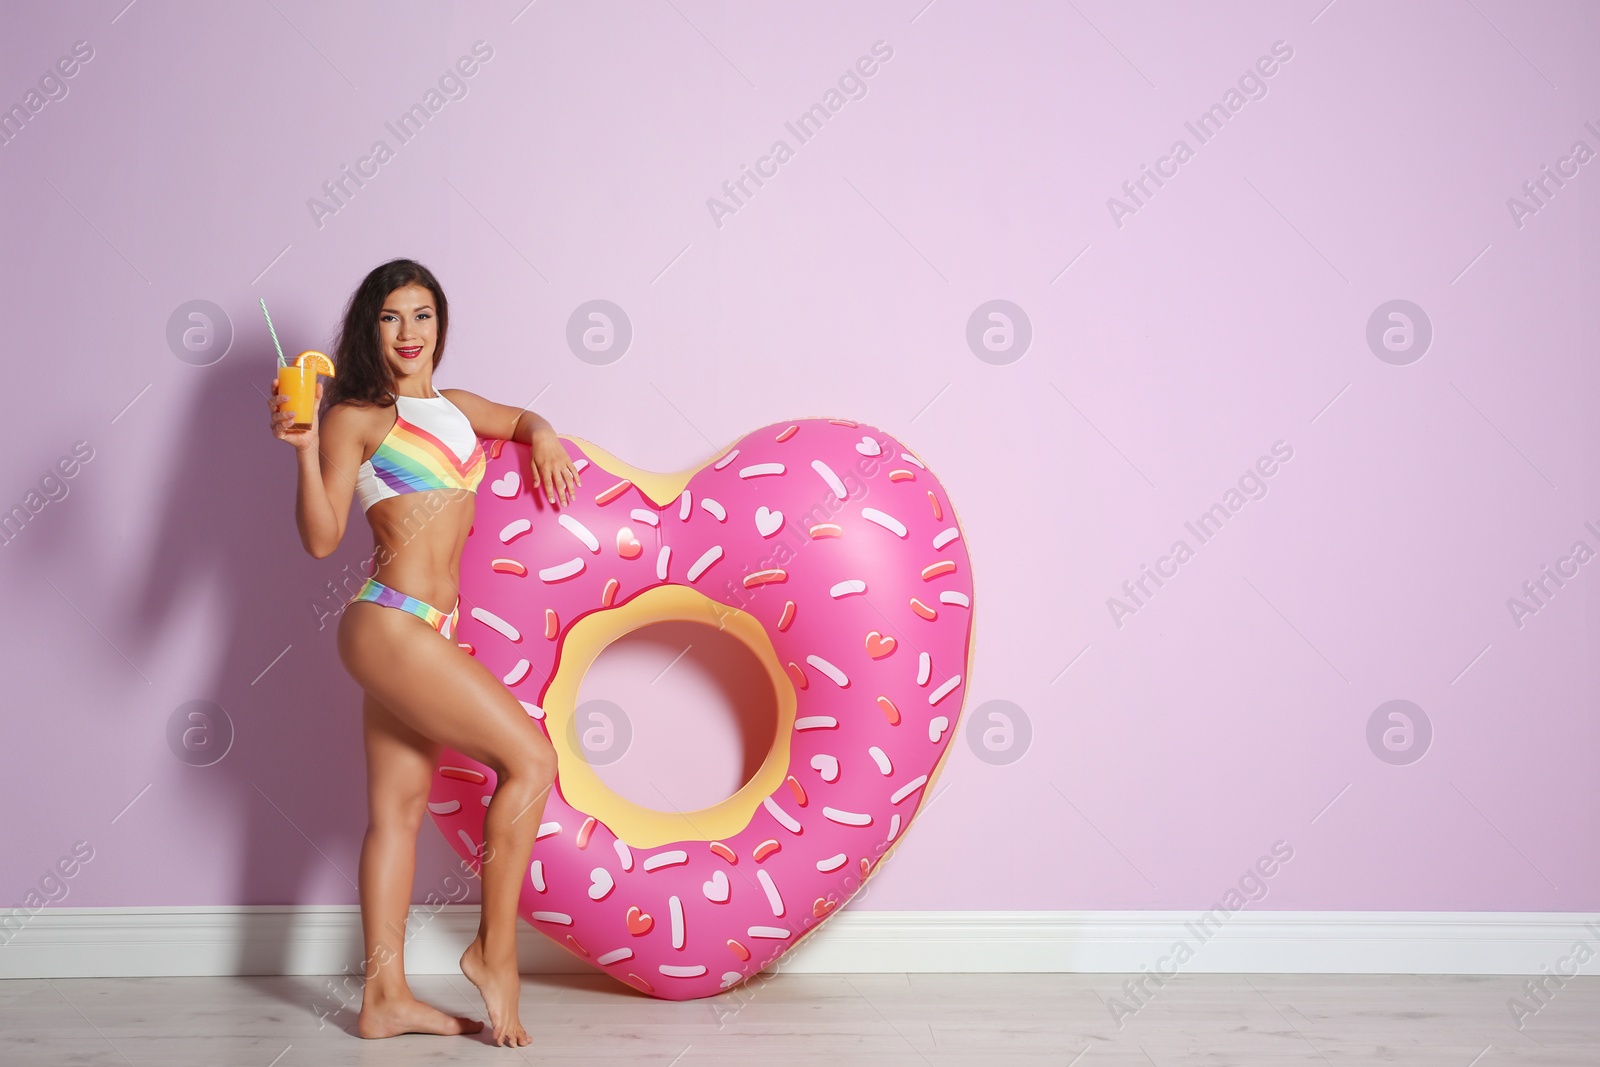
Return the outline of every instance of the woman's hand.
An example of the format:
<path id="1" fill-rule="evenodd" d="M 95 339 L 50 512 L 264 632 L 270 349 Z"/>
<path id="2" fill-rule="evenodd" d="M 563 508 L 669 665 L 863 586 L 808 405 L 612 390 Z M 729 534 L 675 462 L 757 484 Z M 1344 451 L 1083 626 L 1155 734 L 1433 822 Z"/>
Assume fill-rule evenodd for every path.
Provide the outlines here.
<path id="1" fill-rule="evenodd" d="M 532 438 L 530 461 L 531 488 L 536 490 L 543 486 L 550 504 L 556 504 L 556 497 L 560 495 L 562 506 L 570 504 L 575 486 L 581 486 L 581 480 L 569 456 L 553 430 L 535 431 Z"/>
<path id="2" fill-rule="evenodd" d="M 277 406 L 289 400 L 289 396 L 278 393 L 279 384 L 276 376 L 272 382 L 274 396 L 268 397 L 272 432 L 275 437 L 290 443 L 299 451 L 303 452 L 309 449 L 316 449 L 318 445 L 319 420 L 316 408 L 320 406 L 323 390 L 320 379 L 316 385 L 316 404 L 312 412 L 312 425 L 310 429 L 294 429 L 291 425 L 296 415 L 292 409 L 279 411 Z"/>

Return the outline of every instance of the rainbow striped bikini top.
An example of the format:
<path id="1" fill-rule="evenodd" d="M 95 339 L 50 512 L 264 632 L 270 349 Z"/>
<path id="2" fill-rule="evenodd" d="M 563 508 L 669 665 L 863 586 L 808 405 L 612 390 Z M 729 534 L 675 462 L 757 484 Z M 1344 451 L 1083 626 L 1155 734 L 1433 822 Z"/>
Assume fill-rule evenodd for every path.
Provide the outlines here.
<path id="1" fill-rule="evenodd" d="M 396 421 L 371 458 L 360 465 L 356 481 L 356 494 L 365 512 L 377 501 L 402 494 L 433 489 L 465 489 L 475 492 L 486 470 L 486 459 L 481 445 L 466 416 L 443 394 L 428 399 L 395 395 Z"/>

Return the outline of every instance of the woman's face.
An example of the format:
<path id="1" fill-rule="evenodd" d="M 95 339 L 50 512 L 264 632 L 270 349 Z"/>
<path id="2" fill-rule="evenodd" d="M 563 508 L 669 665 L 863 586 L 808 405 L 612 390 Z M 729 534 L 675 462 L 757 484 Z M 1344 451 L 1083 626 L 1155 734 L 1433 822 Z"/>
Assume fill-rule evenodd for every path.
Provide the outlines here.
<path id="1" fill-rule="evenodd" d="M 431 382 L 431 372 L 437 340 L 437 318 L 433 294 L 428 288 L 414 283 L 395 290 L 388 295 L 379 316 L 379 338 L 384 357 L 395 375 L 396 384 L 419 374 L 426 376 L 421 380 Z"/>

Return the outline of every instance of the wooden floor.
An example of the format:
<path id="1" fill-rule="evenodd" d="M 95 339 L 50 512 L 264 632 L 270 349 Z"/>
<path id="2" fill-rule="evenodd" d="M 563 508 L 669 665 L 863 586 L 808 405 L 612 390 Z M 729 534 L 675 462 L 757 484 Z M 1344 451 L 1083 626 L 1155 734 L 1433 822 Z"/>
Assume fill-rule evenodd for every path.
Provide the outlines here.
<path id="1" fill-rule="evenodd" d="M 673 1065 L 974 1065 L 1016 1064 L 1163 1067 L 1193 1065 L 1392 1064 L 1467 1067 L 1513 1064 L 1590 1067 L 1600 1064 L 1600 977 L 1572 978 L 1540 1007 L 1521 992 L 1522 978 L 1440 976 L 1182 975 L 1165 983 L 1141 1008 L 1121 992 L 1120 975 L 779 974 L 713 1000 L 669 1004 L 638 995 L 599 975 L 524 975 L 522 1017 L 537 1041 L 523 1050 L 494 1049 L 477 1037 L 404 1037 L 368 1042 L 353 1036 L 354 1012 L 343 1010 L 323 979 L 307 977 L 21 980 L 0 982 L 0 1063 L 10 1067 L 105 1065 L 168 1067 L 276 1067 L 480 1063 Z M 474 989 L 460 976 L 415 976 L 416 995 L 454 1013 L 483 1017 Z M 1516 1028 L 1507 1000 L 1520 996 L 1537 1012 Z M 1116 1025 L 1113 997 L 1134 1011 Z"/>

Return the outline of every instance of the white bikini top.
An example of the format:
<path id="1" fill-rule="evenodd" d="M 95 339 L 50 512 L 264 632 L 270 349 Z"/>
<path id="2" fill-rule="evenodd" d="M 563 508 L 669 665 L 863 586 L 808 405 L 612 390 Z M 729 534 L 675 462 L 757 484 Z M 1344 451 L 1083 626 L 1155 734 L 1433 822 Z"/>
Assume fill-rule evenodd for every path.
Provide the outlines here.
<path id="1" fill-rule="evenodd" d="M 363 462 L 358 471 L 355 490 L 365 512 L 377 501 L 402 494 L 433 489 L 465 489 L 475 492 L 484 474 L 487 459 L 468 418 L 443 394 L 428 399 L 395 395 L 396 421 L 371 458 Z"/>

